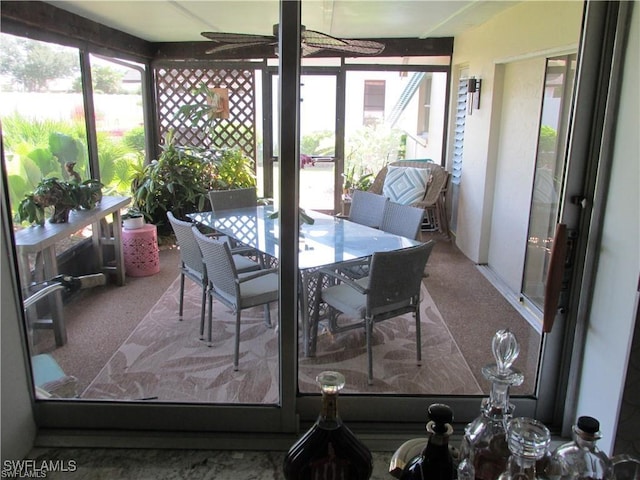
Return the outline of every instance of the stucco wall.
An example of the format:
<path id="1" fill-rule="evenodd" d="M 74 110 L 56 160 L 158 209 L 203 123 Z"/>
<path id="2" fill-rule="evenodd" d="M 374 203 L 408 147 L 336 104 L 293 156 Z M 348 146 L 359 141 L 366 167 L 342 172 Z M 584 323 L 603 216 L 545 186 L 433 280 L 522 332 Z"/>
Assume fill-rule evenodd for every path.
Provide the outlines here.
<path id="1" fill-rule="evenodd" d="M 495 169 L 495 157 L 498 150 L 500 117 L 499 113 L 502 106 L 503 79 L 497 73 L 507 63 L 538 57 L 543 58 L 576 50 L 579 41 L 583 6 L 581 2 L 570 1 L 566 2 L 523 2 L 498 15 L 488 22 L 457 37 L 454 46 L 453 65 L 454 78 L 464 68 L 468 68 L 468 75 L 482 78 L 481 107 L 467 118 L 465 132 L 462 177 L 458 202 L 457 232 L 456 243 L 466 256 L 478 263 L 487 263 L 488 259 L 495 181 L 492 174 Z"/>

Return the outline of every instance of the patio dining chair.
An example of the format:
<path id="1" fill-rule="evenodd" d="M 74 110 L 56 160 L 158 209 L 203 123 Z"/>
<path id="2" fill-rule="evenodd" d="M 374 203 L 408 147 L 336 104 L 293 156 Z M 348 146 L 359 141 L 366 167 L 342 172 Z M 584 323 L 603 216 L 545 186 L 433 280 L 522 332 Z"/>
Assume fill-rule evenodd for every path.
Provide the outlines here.
<path id="1" fill-rule="evenodd" d="M 330 323 L 330 329 L 334 334 L 355 328 L 364 327 L 368 360 L 368 383 L 373 385 L 373 327 L 375 323 L 407 313 L 413 313 L 416 321 L 416 348 L 417 364 L 421 365 L 421 347 L 420 290 L 425 267 L 434 245 L 434 240 L 414 246 L 399 250 L 384 252 L 376 252 L 372 257 L 368 276 L 357 280 L 346 277 L 334 269 L 320 269 L 320 275 L 332 277 L 340 283 L 322 289 L 317 299 L 318 304 L 315 308 L 312 339 L 317 339 L 317 331 L 319 319 L 320 302 L 326 303 L 330 310 L 329 315 L 335 317 Z M 337 318 L 340 313 L 352 319 L 361 321 L 338 325 Z M 318 284 L 323 285 L 321 277 Z"/>
<path id="2" fill-rule="evenodd" d="M 231 209 L 251 207 L 257 206 L 258 202 L 257 197 L 257 191 L 255 187 L 249 187 L 245 188 L 224 190 L 209 190 L 208 195 L 213 213 L 220 212 Z M 257 259 L 261 266 L 264 266 L 265 258 L 253 248 L 242 244 L 231 239 L 225 237 L 237 254 L 248 255 Z"/>
<path id="3" fill-rule="evenodd" d="M 359 224 L 375 228 L 379 228 L 382 222 L 386 203 L 389 200 L 384 196 L 361 190 L 355 190 L 352 195 L 348 220 Z"/>
<path id="4" fill-rule="evenodd" d="M 254 272 L 240 273 L 235 266 L 228 243 L 205 235 L 194 227 L 193 230 L 195 238 L 202 252 L 208 275 L 208 302 L 209 306 L 208 317 L 208 337 L 209 347 L 212 343 L 212 314 L 214 297 L 223 304 L 232 309 L 236 316 L 234 359 L 234 370 L 238 370 L 239 358 L 241 319 L 242 310 L 260 305 L 264 306 L 265 323 L 270 327 L 271 323 L 269 304 L 278 301 L 279 295 L 279 280 L 276 268 L 270 269 L 262 269 Z"/>
<path id="5" fill-rule="evenodd" d="M 421 227 L 425 214 L 423 209 L 407 205 L 403 205 L 389 201 L 386 205 L 381 225 L 380 230 L 397 235 L 412 239 L 418 239 Z"/>
<path id="6" fill-rule="evenodd" d="M 225 190 L 212 190 L 208 192 L 208 194 L 211 206 L 213 212 L 231 209 L 234 208 L 241 208 L 255 206 L 257 205 L 257 193 L 255 187 L 248 187 L 250 188 L 245 188 Z"/>
<path id="7" fill-rule="evenodd" d="M 185 278 L 188 278 L 200 286 L 202 290 L 201 307 L 200 338 L 204 338 L 204 328 L 207 282 L 207 274 L 201 251 L 195 238 L 193 232 L 193 223 L 181 220 L 176 218 L 173 213 L 169 211 L 167 216 L 174 232 L 180 253 L 180 284 L 179 307 L 179 320 L 182 321 L 183 317 Z M 241 272 L 255 271 L 260 269 L 260 265 L 246 257 L 239 255 L 234 255 L 233 260 L 237 270 Z"/>

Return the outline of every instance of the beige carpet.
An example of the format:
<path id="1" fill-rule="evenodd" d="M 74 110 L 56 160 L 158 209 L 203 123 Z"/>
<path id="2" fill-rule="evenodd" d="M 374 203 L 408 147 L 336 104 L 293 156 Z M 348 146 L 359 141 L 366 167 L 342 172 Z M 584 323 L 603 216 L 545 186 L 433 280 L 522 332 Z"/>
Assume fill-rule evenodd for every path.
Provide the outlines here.
<path id="1" fill-rule="evenodd" d="M 209 347 L 199 339 L 199 288 L 187 280 L 184 321 L 177 319 L 179 284 L 178 277 L 81 395 L 87 399 L 140 400 L 168 402 L 237 403 L 278 403 L 278 328 L 269 328 L 264 324 L 262 307 L 245 310 L 243 314 L 239 371 L 233 372 L 233 342 L 235 326 L 235 316 L 220 304 L 214 303 L 213 345 Z M 337 335 L 326 332 L 319 335 L 316 358 L 300 358 L 300 391 L 317 393 L 318 389 L 314 381 L 316 374 L 324 370 L 338 370 L 345 374 L 347 382 L 344 392 L 410 394 L 482 394 L 480 388 L 427 291 L 423 286 L 422 319 L 423 362 L 420 367 L 415 364 L 415 341 L 414 320 L 408 315 L 380 323 L 374 329 L 374 365 L 375 385 L 368 387 L 366 377 L 366 350 L 362 330 L 355 330 Z M 272 317 L 276 322 L 277 311 L 274 305 Z"/>

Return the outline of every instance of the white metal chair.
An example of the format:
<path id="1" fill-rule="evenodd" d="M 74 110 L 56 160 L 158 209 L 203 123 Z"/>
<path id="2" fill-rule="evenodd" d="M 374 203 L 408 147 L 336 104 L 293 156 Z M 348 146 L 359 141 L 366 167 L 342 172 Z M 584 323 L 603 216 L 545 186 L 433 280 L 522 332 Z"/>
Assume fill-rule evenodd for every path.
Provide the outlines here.
<path id="1" fill-rule="evenodd" d="M 414 314 L 416 321 L 416 346 L 417 364 L 421 363 L 420 289 L 425 267 L 434 245 L 434 240 L 413 247 L 387 252 L 376 252 L 372 257 L 368 276 L 355 281 L 342 275 L 334 269 L 320 269 L 320 275 L 326 275 L 335 278 L 340 283 L 322 289 L 316 301 L 326 303 L 333 311 L 329 315 L 342 313 L 353 319 L 361 319 L 363 322 L 351 323 L 340 327 L 335 319 L 330 327 L 332 332 L 340 332 L 360 327 L 365 327 L 366 344 L 368 357 L 368 383 L 373 384 L 373 356 L 372 345 L 373 325 L 378 322 L 410 312 Z M 313 341 L 317 338 L 320 304 L 315 307 L 314 331 L 312 335 Z M 323 285 L 321 277 L 318 284 Z"/>
<path id="2" fill-rule="evenodd" d="M 236 315 L 236 322 L 234 360 L 234 370 L 238 370 L 239 358 L 241 316 L 241 310 L 255 306 L 264 305 L 265 324 L 271 326 L 269 306 L 270 302 L 277 302 L 279 298 L 279 280 L 276 269 L 264 269 L 243 274 L 239 273 L 234 263 L 228 243 L 204 235 L 194 227 L 193 231 L 197 242 L 202 252 L 208 275 L 208 301 L 209 305 L 208 320 L 208 339 L 210 346 L 212 339 L 212 301 L 214 297 L 222 303 L 233 310 Z"/>
<path id="3" fill-rule="evenodd" d="M 207 282 L 207 273 L 201 251 L 193 234 L 193 223 L 177 219 L 172 212 L 167 212 L 167 216 L 174 232 L 180 251 L 180 258 L 181 262 L 180 275 L 179 320 L 183 320 L 184 294 L 185 276 L 202 287 L 200 334 L 201 339 L 204 335 L 204 326 Z M 245 272 L 259 270 L 261 265 L 247 258 L 240 255 L 234 255 L 233 260 L 239 272 Z"/>

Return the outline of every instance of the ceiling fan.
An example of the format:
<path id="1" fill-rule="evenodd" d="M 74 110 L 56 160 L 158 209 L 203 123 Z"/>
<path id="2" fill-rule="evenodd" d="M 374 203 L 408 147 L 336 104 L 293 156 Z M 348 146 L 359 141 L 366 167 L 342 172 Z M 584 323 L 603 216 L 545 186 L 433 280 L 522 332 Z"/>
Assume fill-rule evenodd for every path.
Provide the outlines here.
<path id="1" fill-rule="evenodd" d="M 302 57 L 324 50 L 329 50 L 360 55 L 375 55 L 381 53 L 386 46 L 382 43 L 366 40 L 341 39 L 313 30 L 309 30 L 302 26 L 301 39 Z M 267 44 L 277 48 L 279 27 L 276 23 L 273 27 L 273 36 L 263 35 L 217 32 L 202 32 L 201 35 L 218 44 L 205 52 L 211 54 Z"/>

